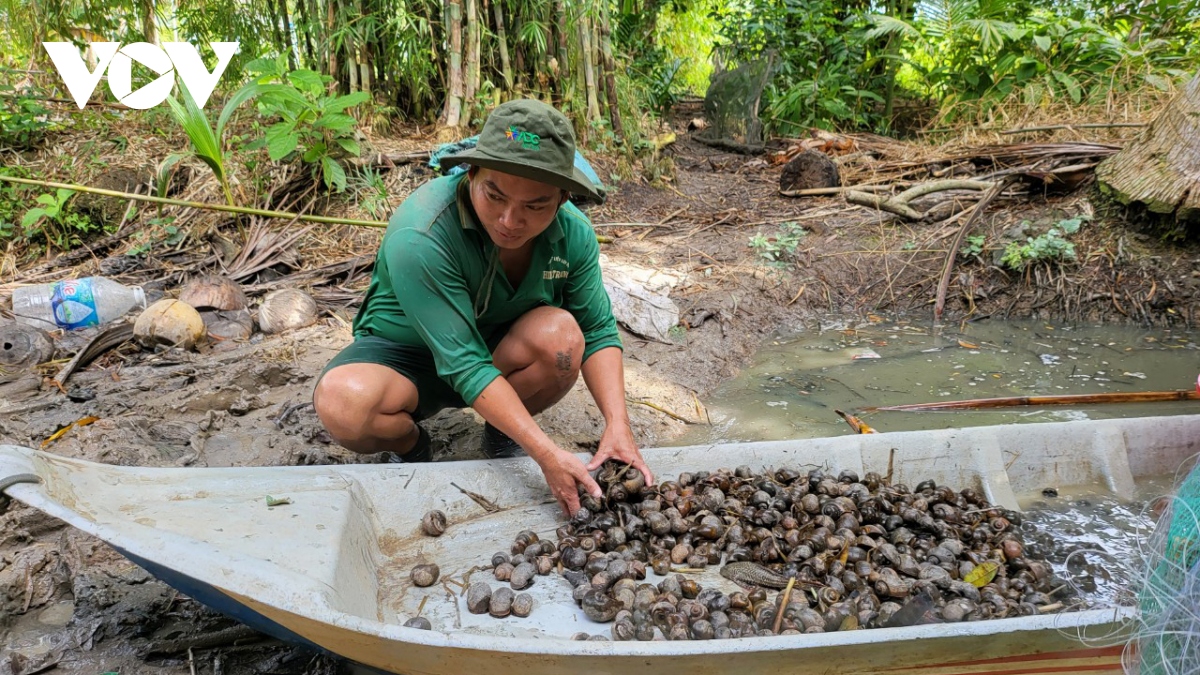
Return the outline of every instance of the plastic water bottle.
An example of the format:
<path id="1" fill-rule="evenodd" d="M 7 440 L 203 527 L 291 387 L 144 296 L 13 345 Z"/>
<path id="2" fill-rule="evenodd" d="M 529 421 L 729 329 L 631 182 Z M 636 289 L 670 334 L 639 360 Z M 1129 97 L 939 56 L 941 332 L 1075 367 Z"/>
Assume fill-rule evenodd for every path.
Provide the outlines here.
<path id="1" fill-rule="evenodd" d="M 60 328 L 70 330 L 99 325 L 120 318 L 135 307 L 146 307 L 146 301 L 143 289 L 139 287 L 128 287 L 104 277 L 89 277 L 76 280 L 66 280 L 55 283 L 22 287 L 15 290 L 12 297 L 13 311 L 17 321 L 48 330 Z"/>

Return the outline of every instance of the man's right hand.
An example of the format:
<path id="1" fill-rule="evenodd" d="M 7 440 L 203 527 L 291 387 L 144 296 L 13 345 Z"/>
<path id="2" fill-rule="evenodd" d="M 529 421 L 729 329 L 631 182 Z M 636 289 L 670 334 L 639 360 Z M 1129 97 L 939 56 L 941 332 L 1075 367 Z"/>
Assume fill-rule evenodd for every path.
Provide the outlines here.
<path id="1" fill-rule="evenodd" d="M 580 507 L 577 485 L 582 485 L 587 492 L 598 499 L 603 495 L 600 487 L 590 475 L 582 461 L 573 455 L 561 450 L 556 450 L 544 459 L 538 461 L 548 485 L 568 518 L 573 516 Z"/>

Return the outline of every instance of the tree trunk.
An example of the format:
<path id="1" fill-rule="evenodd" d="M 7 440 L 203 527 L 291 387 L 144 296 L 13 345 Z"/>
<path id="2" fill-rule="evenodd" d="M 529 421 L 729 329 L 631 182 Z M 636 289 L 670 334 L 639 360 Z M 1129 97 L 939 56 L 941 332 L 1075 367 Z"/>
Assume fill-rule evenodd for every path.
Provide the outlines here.
<path id="1" fill-rule="evenodd" d="M 566 98 L 566 84 L 571 76 L 572 71 L 569 59 L 568 44 L 567 22 L 565 4 L 564 0 L 556 0 L 554 10 L 554 34 L 555 39 L 554 52 L 556 56 L 554 65 L 551 69 L 553 80 L 553 88 L 560 101 Z"/>
<path id="2" fill-rule="evenodd" d="M 267 8 L 271 18 L 271 27 L 274 38 L 274 46 L 281 54 L 284 50 L 284 40 L 283 35 L 280 29 L 280 13 L 278 8 L 278 4 L 286 0 L 269 0 L 267 4 Z"/>
<path id="3" fill-rule="evenodd" d="M 616 87 L 615 64 L 611 42 L 611 31 L 608 7 L 601 7 L 600 29 L 600 40 L 609 117 L 613 133 L 619 139 L 623 137 L 623 126 L 621 121 Z"/>
<path id="4" fill-rule="evenodd" d="M 158 34 L 156 22 L 156 17 L 154 5 L 154 0 L 141 0 L 144 41 L 151 44 L 158 44 Z"/>
<path id="5" fill-rule="evenodd" d="M 607 108 L 607 91 L 603 80 L 604 66 L 600 45 L 600 20 L 598 16 L 590 18 L 589 22 L 591 43 L 591 56 L 597 84 L 597 90 L 598 110 L 603 110 Z M 597 5 L 597 14 L 601 11 L 603 5 Z"/>
<path id="6" fill-rule="evenodd" d="M 1095 170 L 1101 189 L 1122 203 L 1140 202 L 1151 212 L 1166 214 L 1174 213 L 1178 221 L 1200 219 L 1200 75 L 1196 75 L 1164 109 L 1145 131 L 1118 153 L 1103 161 Z"/>
<path id="7" fill-rule="evenodd" d="M 335 0 L 329 0 L 327 7 L 327 19 L 325 35 L 325 47 L 327 51 L 328 74 L 333 78 L 330 84 L 330 93 L 336 93 L 339 88 L 339 77 L 337 65 L 337 51 L 333 42 L 333 36 L 335 21 Z"/>
<path id="8" fill-rule="evenodd" d="M 291 19 L 288 8 L 288 0 L 279 0 L 280 14 L 280 19 L 282 22 L 282 26 L 290 70 L 297 70 L 297 64 L 295 51 L 292 35 Z"/>
<path id="9" fill-rule="evenodd" d="M 513 75 L 511 65 L 501 0 L 492 0 L 498 42 L 500 54 L 502 73 L 506 92 L 512 91 L 513 86 Z"/>
<path id="10" fill-rule="evenodd" d="M 589 18 L 585 15 L 580 17 L 579 26 L 579 31 L 581 43 L 582 61 L 587 102 L 587 118 L 589 122 L 599 119 L 600 115 L 597 93 L 595 71 L 591 41 L 591 27 Z"/>
<path id="11" fill-rule="evenodd" d="M 308 9 L 307 6 L 308 0 L 297 0 L 297 13 L 303 30 L 305 59 L 305 65 L 311 67 L 316 66 L 316 59 L 313 45 L 312 36 L 315 26 L 310 22 Z"/>
<path id="12" fill-rule="evenodd" d="M 461 116 L 460 125 L 464 127 L 469 126 L 471 117 L 470 113 L 479 82 L 480 72 L 480 29 L 477 8 L 477 0 L 464 0 L 466 4 L 466 21 L 467 29 L 466 62 L 464 70 L 465 86 L 462 105 L 465 113 Z"/>
<path id="13" fill-rule="evenodd" d="M 447 0 L 449 13 L 449 45 L 448 66 L 449 92 L 444 110 L 444 126 L 451 128 L 459 126 L 461 117 L 463 91 L 462 44 L 462 0 Z"/>

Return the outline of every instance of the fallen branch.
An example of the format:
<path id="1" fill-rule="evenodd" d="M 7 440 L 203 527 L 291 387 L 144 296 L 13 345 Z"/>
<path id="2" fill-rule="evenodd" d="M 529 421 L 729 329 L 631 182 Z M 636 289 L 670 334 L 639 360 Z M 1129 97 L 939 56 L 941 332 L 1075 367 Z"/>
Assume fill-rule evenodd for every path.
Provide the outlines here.
<path id="1" fill-rule="evenodd" d="M 1002 180 L 995 183 L 981 200 L 977 202 L 972 212 L 958 232 L 949 249 L 935 298 L 935 321 L 940 319 L 943 311 L 950 278 L 957 255 L 963 239 L 966 234 L 980 218 L 987 206 L 1004 188 L 1006 181 Z"/>
<path id="2" fill-rule="evenodd" d="M 874 192 L 890 192 L 893 186 L 883 185 L 861 185 L 859 186 L 820 188 L 816 188 L 796 190 L 780 190 L 779 194 L 788 197 L 797 197 L 816 196 L 837 195 L 853 191 L 873 193 Z"/>
<path id="3" fill-rule="evenodd" d="M 650 408 L 686 424 L 690 425 L 697 424 L 697 422 L 690 420 L 667 409 L 652 402 L 627 398 L 627 403 L 639 404 Z"/>
<path id="4" fill-rule="evenodd" d="M 1125 127 L 1134 128 L 1140 128 L 1149 126 L 1145 123 L 1090 123 L 1088 124 L 1070 124 L 1054 125 L 1012 129 L 1000 131 L 1000 135 L 1008 135 L 1046 131 L 1059 130 L 1089 129 L 1108 128 L 1121 128 Z"/>
<path id="5" fill-rule="evenodd" d="M 866 408 L 860 412 L 893 411 L 916 412 L 951 410 L 970 410 L 1025 406 L 1056 405 L 1082 405 L 1116 403 L 1134 403 L 1200 400 L 1200 393 L 1194 390 L 1176 390 L 1172 391 L 1142 392 L 1119 392 L 1090 394 L 1010 397 L 965 400 Z"/>
<path id="6" fill-rule="evenodd" d="M 892 197 L 869 194 L 860 190 L 850 190 L 845 193 L 845 198 L 848 203 L 871 207 L 916 221 L 925 220 L 930 211 L 923 213 L 916 211 L 909 203 L 921 197 L 938 192 L 952 190 L 971 190 L 982 191 L 994 188 L 997 183 L 991 182 L 954 179 L 919 184 Z"/>
<path id="7" fill-rule="evenodd" d="M 231 644 L 253 638 L 261 640 L 268 637 L 257 631 L 244 625 L 238 625 L 226 629 L 200 635 L 187 637 L 171 640 L 164 640 L 151 643 L 144 655 L 183 653 L 190 649 L 197 650 L 213 648 Z"/>
<path id="8" fill-rule="evenodd" d="M 378 221 L 309 215 L 219 204 L 212 204 L 152 196 L 97 188 L 81 185 L 29 179 L 0 175 L 0 181 L 50 188 L 60 188 L 118 198 L 168 205 L 211 210 L 264 217 L 279 218 L 337 225 L 349 225 L 384 228 L 389 224 L 385 221 Z"/>

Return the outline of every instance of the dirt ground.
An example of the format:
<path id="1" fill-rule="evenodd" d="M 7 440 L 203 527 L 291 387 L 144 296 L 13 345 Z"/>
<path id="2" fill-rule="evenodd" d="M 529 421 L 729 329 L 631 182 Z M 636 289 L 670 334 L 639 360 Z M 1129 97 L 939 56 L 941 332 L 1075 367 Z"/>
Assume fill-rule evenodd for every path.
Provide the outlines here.
<path id="1" fill-rule="evenodd" d="M 762 340 L 778 331 L 797 330 L 818 315 L 908 314 L 928 321 L 950 234 L 948 226 L 903 224 L 863 208 L 848 208 L 836 197 L 793 199 L 778 196 L 779 169 L 757 158 L 714 150 L 684 138 L 664 152 L 674 165 L 674 180 L 658 188 L 637 180 L 623 183 L 605 205 L 590 211 L 599 233 L 612 239 L 601 248 L 609 260 L 677 273 L 682 280 L 671 293 L 683 324 L 666 343 L 623 332 L 630 412 L 637 440 L 645 447 L 670 444 L 690 424 L 705 423 L 704 397 L 748 363 Z M 59 428 L 90 415 L 98 421 L 72 430 L 46 448 L 58 454 L 112 464 L 144 466 L 256 466 L 379 461 L 332 445 L 309 405 L 314 381 L 330 358 L 351 340 L 348 324 L 362 280 L 316 294 L 327 310 L 317 324 L 276 336 L 257 335 L 244 344 L 220 343 L 191 352 L 148 353 L 128 344 L 71 377 L 66 396 L 34 374 L 0 386 L 0 443 L 38 447 Z M 234 623 L 177 594 L 103 544 L 16 502 L 0 512 L 0 645 L 0 675 L 134 673 L 346 673 L 345 662 L 240 631 Z M 1096 211 L 1085 189 L 1062 198 L 1013 201 L 992 210 L 981 225 L 991 248 L 960 264 L 953 277 L 946 318 L 950 322 L 1024 316 L 1081 321 L 1192 322 L 1200 286 L 1200 257 L 1194 249 L 1162 246 L 1154 237 L 1098 217 L 1078 236 L 1079 264 L 1014 274 L 991 263 L 992 251 L 1020 233 L 1020 222 L 1039 223 Z M 603 422 L 581 382 L 566 399 L 539 418 L 551 437 L 570 450 L 594 450 Z M 480 419 L 470 410 L 444 412 L 430 423 L 437 460 L 479 458 Z M 755 233 L 778 239 L 789 222 L 800 223 L 807 233 L 782 266 L 771 266 L 748 243 Z M 392 206 L 430 174 L 410 166 L 390 178 Z M 379 233 L 355 233 L 352 252 L 370 255 Z M 85 332 L 60 338 L 60 353 L 71 354 L 91 335 Z M 105 269 L 97 259 L 76 271 Z"/>

